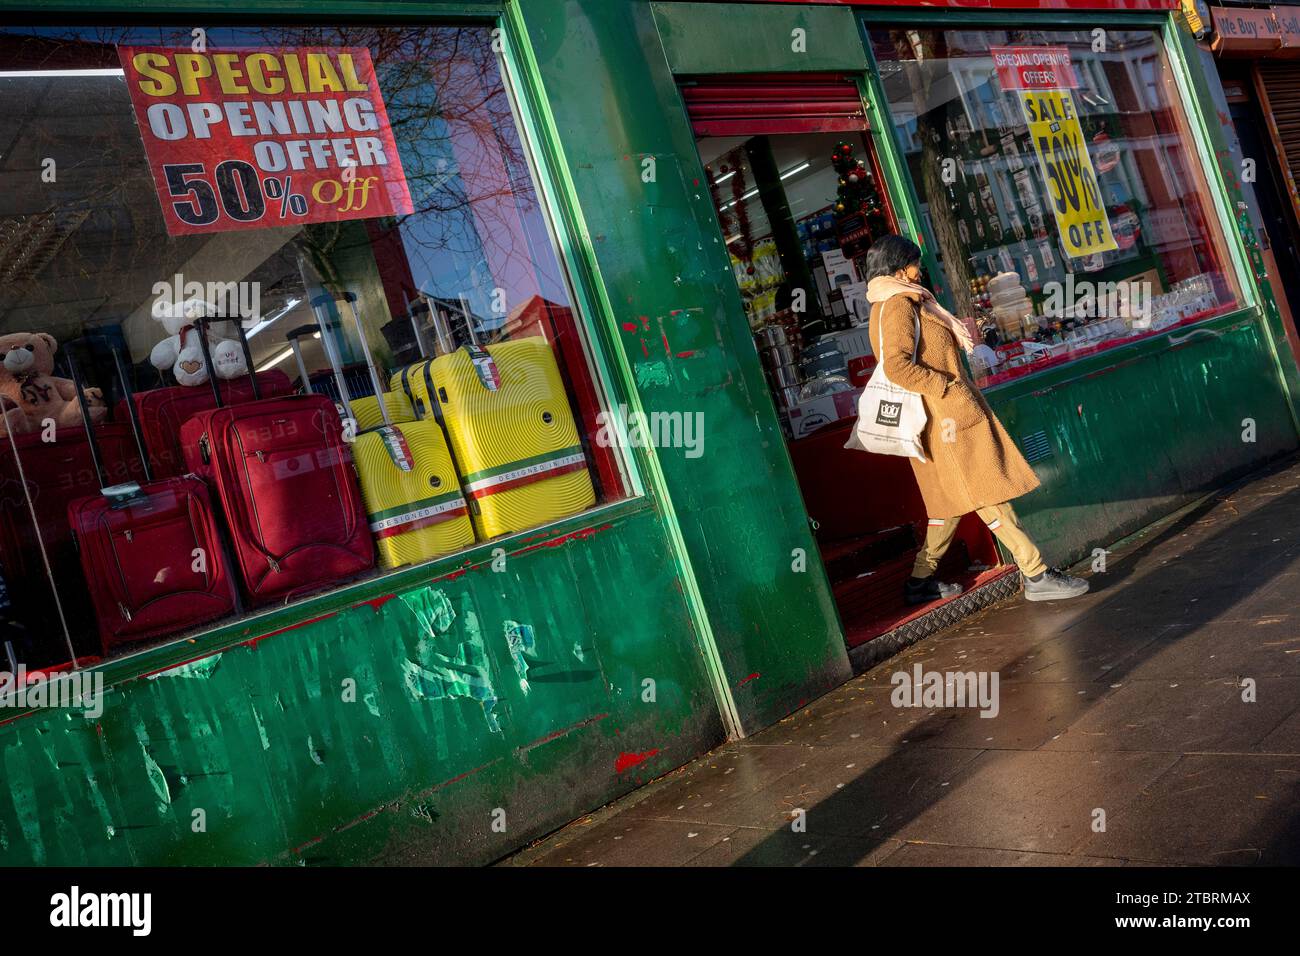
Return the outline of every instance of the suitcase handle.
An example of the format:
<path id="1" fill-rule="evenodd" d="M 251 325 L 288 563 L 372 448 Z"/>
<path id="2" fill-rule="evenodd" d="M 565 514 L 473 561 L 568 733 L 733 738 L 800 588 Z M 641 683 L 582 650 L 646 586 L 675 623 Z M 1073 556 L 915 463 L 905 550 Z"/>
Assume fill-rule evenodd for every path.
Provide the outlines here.
<path id="1" fill-rule="evenodd" d="M 223 408 L 224 404 L 211 356 L 211 352 L 207 337 L 207 331 L 211 321 L 210 316 L 195 317 L 194 324 L 199 335 L 200 347 L 204 360 L 217 408 Z M 241 319 L 237 315 L 231 322 L 235 326 L 238 339 L 244 354 L 254 400 L 260 400 L 262 397 L 247 336 Z"/>
<path id="2" fill-rule="evenodd" d="M 335 345 L 328 326 L 326 306 L 334 301 L 333 297 L 327 293 L 323 293 L 311 299 L 311 306 L 316 317 L 318 327 L 320 331 L 322 344 L 333 373 L 346 416 L 355 426 L 356 418 L 352 410 L 350 393 L 341 366 L 341 360 L 335 349 Z M 382 396 L 379 403 L 383 407 Z"/>
<path id="3" fill-rule="evenodd" d="M 376 369 L 365 331 L 356 305 L 358 297 L 356 293 L 346 289 L 342 296 L 352 314 L 383 422 L 386 428 L 393 425 L 386 401 L 386 394 Z M 315 310 L 324 345 L 349 416 L 354 420 L 339 358 L 327 326 L 325 306 L 334 300 L 329 294 L 323 294 L 312 299 L 312 305 Z"/>
<path id="4" fill-rule="evenodd" d="M 289 331 L 286 335 L 293 351 L 303 384 L 304 394 L 313 394 L 313 390 L 305 363 L 302 356 L 300 340 L 305 337 L 319 334 L 316 327 L 312 325 L 303 325 Z"/>
<path id="5" fill-rule="evenodd" d="M 87 436 L 89 452 L 102 488 L 111 484 L 104 468 L 102 453 L 89 415 L 84 382 L 79 365 L 75 357 L 75 346 L 90 343 L 83 338 L 68 343 L 68 348 L 64 354 L 66 363 L 78 397 L 82 413 L 82 424 Z M 139 417 L 126 366 L 116 345 L 109 343 L 109 350 L 113 358 L 116 374 L 122 389 L 135 442 L 146 482 L 152 482 L 153 478 L 148 456 L 143 440 Z"/>
<path id="6" fill-rule="evenodd" d="M 417 292 L 417 299 L 413 304 L 403 290 L 403 295 L 412 329 L 419 358 L 427 358 L 427 351 L 422 336 L 422 330 L 420 321 L 417 317 L 417 313 L 427 313 L 431 311 L 429 306 L 423 295 Z"/>
<path id="7" fill-rule="evenodd" d="M 430 304 L 428 294 L 417 290 L 415 303 L 406 299 L 409 314 L 418 350 L 421 358 L 428 358 L 429 354 L 421 334 L 421 325 L 416 313 L 428 313 L 429 319 L 424 328 L 431 328 L 434 334 L 435 352 L 439 355 L 455 352 L 455 343 L 444 313 Z M 466 307 L 462 296 L 462 308 Z"/>

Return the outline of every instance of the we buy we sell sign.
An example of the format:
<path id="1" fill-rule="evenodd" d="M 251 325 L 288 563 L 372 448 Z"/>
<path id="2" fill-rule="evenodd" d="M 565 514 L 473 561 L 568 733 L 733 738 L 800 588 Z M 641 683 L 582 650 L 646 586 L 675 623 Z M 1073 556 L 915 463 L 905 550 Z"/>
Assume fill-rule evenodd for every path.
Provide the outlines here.
<path id="1" fill-rule="evenodd" d="M 121 46 L 119 54 L 169 235 L 185 235 L 411 214 L 412 202 L 368 48 L 244 48 L 223 52 L 155 47 Z"/>

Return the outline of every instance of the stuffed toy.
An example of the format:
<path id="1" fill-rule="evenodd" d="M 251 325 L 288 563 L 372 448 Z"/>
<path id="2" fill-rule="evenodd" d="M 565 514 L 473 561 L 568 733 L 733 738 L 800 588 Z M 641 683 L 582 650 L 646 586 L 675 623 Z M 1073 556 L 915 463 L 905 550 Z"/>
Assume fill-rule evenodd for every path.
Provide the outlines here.
<path id="1" fill-rule="evenodd" d="M 72 380 L 52 376 L 58 343 L 51 334 L 25 332 L 0 336 L 0 435 L 23 434 L 41 430 L 46 419 L 52 419 L 57 427 L 80 426 L 83 420 L 83 411 Z M 107 410 L 101 391 L 96 388 L 85 388 L 86 402 L 92 424 L 103 420 Z"/>
<path id="2" fill-rule="evenodd" d="M 196 298 L 177 304 L 163 300 L 156 301 L 152 310 L 153 317 L 161 323 L 168 335 L 153 348 L 150 355 L 150 363 L 161 371 L 170 370 L 178 384 L 185 386 L 199 386 L 208 382 L 208 376 L 195 319 L 216 314 L 217 308 Z M 207 322 L 208 343 L 217 379 L 234 379 L 248 372 L 242 348 L 235 339 L 219 334 L 230 325 L 225 321 Z"/>

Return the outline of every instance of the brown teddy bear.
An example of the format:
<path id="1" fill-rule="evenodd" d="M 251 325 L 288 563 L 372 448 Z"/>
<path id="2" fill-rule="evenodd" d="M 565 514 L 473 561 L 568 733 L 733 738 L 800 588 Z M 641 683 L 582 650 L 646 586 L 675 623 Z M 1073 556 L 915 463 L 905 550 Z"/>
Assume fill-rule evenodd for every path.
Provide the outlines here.
<path id="1" fill-rule="evenodd" d="M 80 427 L 83 420 L 81 406 L 72 380 L 53 377 L 54 357 L 58 347 L 56 339 L 47 333 L 24 332 L 0 336 L 0 437 L 9 433 L 22 434 L 41 430 L 46 419 L 53 419 L 57 429 L 68 425 Z M 107 410 L 101 391 L 96 388 L 85 388 L 86 398 L 92 424 L 103 420 Z"/>

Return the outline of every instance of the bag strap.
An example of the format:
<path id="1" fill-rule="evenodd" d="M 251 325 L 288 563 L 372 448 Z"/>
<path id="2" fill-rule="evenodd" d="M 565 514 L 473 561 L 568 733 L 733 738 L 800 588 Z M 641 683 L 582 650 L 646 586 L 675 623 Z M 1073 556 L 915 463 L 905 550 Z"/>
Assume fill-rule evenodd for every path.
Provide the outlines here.
<path id="1" fill-rule="evenodd" d="M 914 315 L 915 328 L 914 337 L 914 346 L 912 358 L 912 363 L 916 364 L 917 357 L 919 352 L 920 328 L 920 306 L 918 305 Z M 885 351 L 884 326 L 883 320 L 884 302 L 881 302 L 881 314 L 880 333 L 882 364 Z"/>

